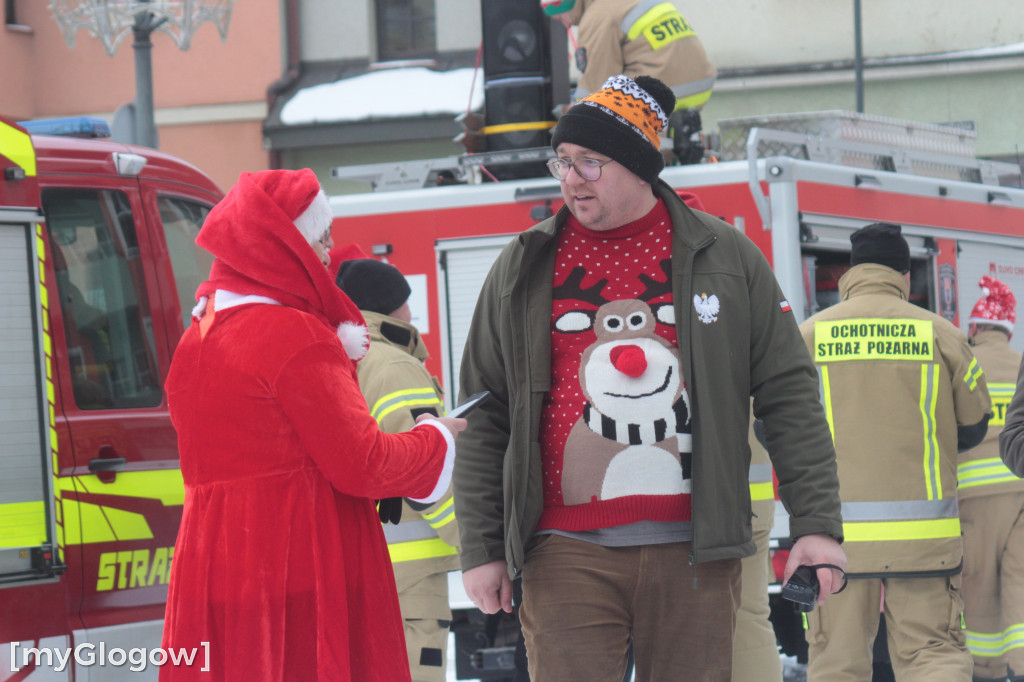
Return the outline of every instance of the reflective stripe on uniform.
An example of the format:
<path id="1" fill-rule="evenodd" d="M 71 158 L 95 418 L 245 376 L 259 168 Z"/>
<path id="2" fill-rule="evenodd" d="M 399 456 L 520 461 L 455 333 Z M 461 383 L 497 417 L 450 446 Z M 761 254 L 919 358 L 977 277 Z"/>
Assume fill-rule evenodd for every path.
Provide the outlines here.
<path id="1" fill-rule="evenodd" d="M 921 368 L 921 375 L 920 398 L 919 404 L 922 418 L 923 434 L 923 464 L 927 500 L 934 500 L 942 498 L 941 472 L 939 466 L 939 448 L 936 419 L 937 385 L 939 370 L 939 365 L 925 364 Z"/>
<path id="2" fill-rule="evenodd" d="M 973 357 L 968 367 L 963 380 L 968 386 L 969 390 L 973 391 L 977 386 L 980 379 L 983 374 L 983 371 L 976 358 Z"/>
<path id="3" fill-rule="evenodd" d="M 1012 383 L 989 382 L 987 386 L 992 402 L 992 415 L 988 423 L 989 427 L 1005 425 L 1005 415 L 1014 394 L 1016 386 Z"/>
<path id="4" fill-rule="evenodd" d="M 827 365 L 821 365 L 819 368 L 819 382 L 820 400 L 824 407 L 827 421 L 833 441 L 835 440 L 834 414 L 831 399 L 831 387 L 829 375 L 829 369 Z"/>
<path id="5" fill-rule="evenodd" d="M 450 556 L 458 553 L 458 549 L 448 544 L 439 538 L 429 539 L 389 544 L 388 549 L 392 563 Z"/>
<path id="6" fill-rule="evenodd" d="M 968 461 L 958 465 L 957 474 L 959 488 L 965 488 L 1002 483 L 1015 482 L 1020 480 L 1005 464 L 999 457 Z"/>
<path id="7" fill-rule="evenodd" d="M 712 89 L 717 77 L 711 77 L 676 86 L 671 88 L 676 95 L 677 99 L 674 111 L 696 108 L 706 103 L 712 93 Z"/>
<path id="8" fill-rule="evenodd" d="M 454 508 L 454 499 L 450 496 L 442 506 L 432 512 L 422 514 L 423 517 L 431 527 L 435 529 L 443 527 L 455 519 Z"/>
<path id="9" fill-rule="evenodd" d="M 371 414 L 378 423 L 382 422 L 386 417 L 396 410 L 403 408 L 438 406 L 442 404 L 433 387 L 423 387 L 392 392 L 381 397 L 372 407 Z"/>
<path id="10" fill-rule="evenodd" d="M 1024 622 L 1008 627 L 1004 632 L 996 633 L 979 633 L 965 629 L 966 643 L 972 655 L 983 658 L 995 658 L 1005 655 L 1009 650 L 1017 648 L 1024 648 Z"/>
<path id="11" fill-rule="evenodd" d="M 438 538 L 437 532 L 425 521 L 409 521 L 398 524 L 384 524 L 383 527 L 385 538 L 388 543 L 398 543 L 416 540 Z"/>
<path id="12" fill-rule="evenodd" d="M 908 500 L 877 502 L 842 502 L 842 513 L 845 540 L 849 542 L 859 542 L 928 539 L 959 537 L 960 529 L 958 499 L 952 498 L 939 500 Z"/>
<path id="13" fill-rule="evenodd" d="M 960 524 L 957 498 L 939 500 L 912 500 L 881 502 L 842 502 L 842 510 L 844 537 L 847 542 L 895 541 L 950 538 L 960 536 Z"/>
<path id="14" fill-rule="evenodd" d="M 842 502 L 841 513 L 844 520 L 857 521 L 937 519 L 957 518 L 959 515 L 958 498 L 950 498 L 941 500 L 908 500 L 873 502 Z"/>
<path id="15" fill-rule="evenodd" d="M 772 468 L 770 464 L 755 464 L 750 466 L 748 478 L 749 484 L 751 501 L 771 500 L 775 498 L 772 473 Z"/>
<path id="16" fill-rule="evenodd" d="M 0 152 L 15 164 L 23 169 L 28 177 L 36 176 L 37 172 L 36 165 L 36 159 L 30 135 L 7 124 L 0 122 Z"/>

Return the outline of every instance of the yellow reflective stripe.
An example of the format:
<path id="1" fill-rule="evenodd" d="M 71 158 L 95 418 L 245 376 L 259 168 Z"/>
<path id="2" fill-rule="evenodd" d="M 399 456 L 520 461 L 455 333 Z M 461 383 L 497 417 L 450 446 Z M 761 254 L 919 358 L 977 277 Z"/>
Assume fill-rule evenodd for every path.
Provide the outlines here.
<path id="1" fill-rule="evenodd" d="M 429 521 L 434 518 L 440 515 L 453 506 L 454 502 L 454 498 L 448 498 L 439 508 L 432 512 L 421 514 L 425 519 Z"/>
<path id="2" fill-rule="evenodd" d="M 1003 644 L 1003 633 L 981 633 L 965 630 L 966 640 L 966 644 L 972 655 L 980 657 L 996 657 L 1000 656 L 1004 653 Z"/>
<path id="3" fill-rule="evenodd" d="M 1020 480 L 1004 463 L 999 457 L 969 461 L 958 465 L 957 473 L 959 488 L 965 488 L 1009 482 L 1015 482 Z"/>
<path id="4" fill-rule="evenodd" d="M 454 502 L 453 498 L 449 498 L 443 505 L 433 512 L 428 514 L 426 513 L 422 514 L 423 518 L 427 521 L 430 526 L 435 529 L 443 527 L 455 520 L 454 507 Z"/>
<path id="5" fill-rule="evenodd" d="M 118 472 L 113 483 L 103 483 L 94 475 L 57 478 L 57 489 L 62 492 L 75 490 L 87 493 L 133 497 L 158 500 L 166 506 L 184 505 L 184 492 L 183 481 L 180 469 L 172 469 Z"/>
<path id="6" fill-rule="evenodd" d="M 926 500 L 942 499 L 941 473 L 939 466 L 939 448 L 937 434 L 936 413 L 937 393 L 936 389 L 939 369 L 938 365 L 923 364 L 921 368 L 921 381 L 919 405 L 922 418 L 923 440 L 923 460 L 926 494 Z"/>
<path id="7" fill-rule="evenodd" d="M 844 522 L 843 526 L 845 542 L 903 541 L 951 538 L 960 536 L 960 518 L 943 518 L 926 520 L 871 522 Z"/>
<path id="8" fill-rule="evenodd" d="M 977 386 L 978 382 L 983 374 L 983 371 L 976 358 L 973 357 L 968 367 L 963 380 L 968 386 L 969 390 L 973 391 Z"/>
<path id="9" fill-rule="evenodd" d="M 712 90 L 709 89 L 702 92 L 692 95 L 680 98 L 677 98 L 676 105 L 674 111 L 685 109 L 697 108 L 706 103 L 712 94 Z"/>
<path id="10" fill-rule="evenodd" d="M 421 388 L 407 389 L 393 392 L 385 395 L 376 401 L 371 411 L 371 414 L 379 424 L 389 415 L 398 409 L 418 407 L 441 406 L 442 404 L 435 391 L 432 387 L 419 387 Z"/>
<path id="11" fill-rule="evenodd" d="M 1005 383 L 989 382 L 988 389 L 992 404 L 992 415 L 989 422 L 989 427 L 1005 425 L 1005 415 L 1015 391 L 1015 384 L 1009 383 Z"/>
<path id="12" fill-rule="evenodd" d="M 751 501 L 770 500 L 774 499 L 774 490 L 772 482 L 763 482 L 759 483 L 753 483 L 749 484 L 750 492 Z"/>
<path id="13" fill-rule="evenodd" d="M 1017 623 L 1006 629 L 1003 641 L 1005 652 L 1017 648 L 1024 648 L 1024 623 Z"/>
<path id="14" fill-rule="evenodd" d="M 1009 626 L 1004 632 L 990 633 L 982 633 L 965 630 L 967 645 L 973 655 L 980 657 L 999 657 L 1016 648 L 1024 648 L 1024 622 Z"/>
<path id="15" fill-rule="evenodd" d="M 35 154 L 29 134 L 4 123 L 0 122 L 0 152 L 15 164 L 23 169 L 28 177 L 36 176 L 37 172 Z"/>
<path id="16" fill-rule="evenodd" d="M 822 393 L 821 399 L 824 406 L 827 421 L 833 441 L 835 440 L 835 435 L 834 416 L 831 399 L 831 390 L 828 365 L 820 366 L 821 387 Z"/>
<path id="17" fill-rule="evenodd" d="M 65 538 L 62 509 L 59 498 L 56 473 L 59 469 L 59 459 L 58 455 L 59 443 L 55 420 L 56 409 L 55 386 L 53 380 L 54 347 L 51 335 L 48 292 L 46 281 L 46 250 L 42 223 L 35 223 L 36 252 L 38 261 L 37 267 L 39 275 L 39 298 L 42 315 L 44 356 L 42 360 L 45 370 L 46 393 L 48 406 L 48 439 L 51 461 L 51 482 L 55 513 L 55 527 L 56 537 L 52 539 L 56 545 L 58 562 L 64 563 Z"/>
<path id="18" fill-rule="evenodd" d="M 457 554 L 458 549 L 438 538 L 388 544 L 388 550 L 393 563 L 449 556 Z"/>
<path id="19" fill-rule="evenodd" d="M 527 122 L 499 124 L 481 127 L 477 132 L 485 135 L 494 134 L 498 134 L 528 130 L 545 130 L 553 128 L 556 124 L 556 121 L 538 121 L 536 122 Z"/>
<path id="20" fill-rule="evenodd" d="M 45 544 L 47 540 L 45 506 L 42 500 L 34 501 L 0 504 L 0 548 L 36 547 Z"/>

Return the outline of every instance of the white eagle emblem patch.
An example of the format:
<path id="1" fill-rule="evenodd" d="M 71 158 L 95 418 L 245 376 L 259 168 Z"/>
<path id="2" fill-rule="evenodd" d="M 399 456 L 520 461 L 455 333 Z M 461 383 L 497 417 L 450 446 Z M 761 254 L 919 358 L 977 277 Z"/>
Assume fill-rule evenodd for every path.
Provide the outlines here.
<path id="1" fill-rule="evenodd" d="M 695 308 L 697 312 L 700 321 L 707 324 L 717 321 L 717 316 L 720 309 L 720 305 L 718 297 L 713 294 L 709 296 L 705 293 L 701 293 L 693 298 Z"/>

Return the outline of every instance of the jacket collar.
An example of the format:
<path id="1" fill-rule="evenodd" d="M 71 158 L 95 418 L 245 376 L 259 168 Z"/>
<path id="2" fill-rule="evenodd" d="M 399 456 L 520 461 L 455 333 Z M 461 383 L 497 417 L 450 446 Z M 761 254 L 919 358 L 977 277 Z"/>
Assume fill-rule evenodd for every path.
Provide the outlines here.
<path id="1" fill-rule="evenodd" d="M 1006 333 L 996 330 L 977 331 L 970 339 L 971 345 L 976 347 L 983 346 L 992 347 L 1009 345 L 1009 339 Z"/>
<path id="2" fill-rule="evenodd" d="M 368 334 L 371 342 L 379 342 L 403 350 L 417 359 L 422 361 L 426 359 L 429 354 L 416 327 L 410 324 L 386 315 L 365 310 L 361 312 L 367 324 Z"/>
<path id="3" fill-rule="evenodd" d="M 854 266 L 839 279 L 839 289 L 841 300 L 846 300 L 853 297 L 869 294 L 885 294 L 893 296 L 897 296 L 903 300 L 909 300 L 909 286 L 904 275 L 886 266 L 870 263 L 865 263 Z"/>

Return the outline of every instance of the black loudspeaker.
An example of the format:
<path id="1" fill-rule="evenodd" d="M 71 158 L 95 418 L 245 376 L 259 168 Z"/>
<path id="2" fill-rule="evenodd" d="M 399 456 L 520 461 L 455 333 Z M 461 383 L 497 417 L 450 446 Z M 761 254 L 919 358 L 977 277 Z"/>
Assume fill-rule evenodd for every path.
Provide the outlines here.
<path id="1" fill-rule="evenodd" d="M 565 31 L 544 14 L 537 0 L 481 0 L 485 102 L 484 147 L 489 152 L 550 146 L 550 127 L 554 121 L 552 111 L 557 103 L 551 83 L 556 82 L 566 91 L 561 99 L 568 99 L 567 75 L 568 68 Z M 547 171 L 542 162 L 490 165 L 490 171 L 500 179 L 543 176 Z"/>
<path id="2" fill-rule="evenodd" d="M 550 41 L 551 19 L 545 15 L 536 0 L 481 0 L 481 9 L 483 44 L 483 66 L 485 79 L 527 76 L 548 76 L 551 70 Z"/>
<path id="3" fill-rule="evenodd" d="M 545 78 L 538 77 L 534 79 L 522 79 L 490 82 L 485 84 L 485 114 L 487 127 L 521 125 L 522 129 L 513 129 L 506 132 L 494 132 L 486 135 L 487 151 L 494 151 L 547 146 L 550 142 L 550 131 L 544 127 L 537 127 L 552 119 L 549 86 Z"/>

